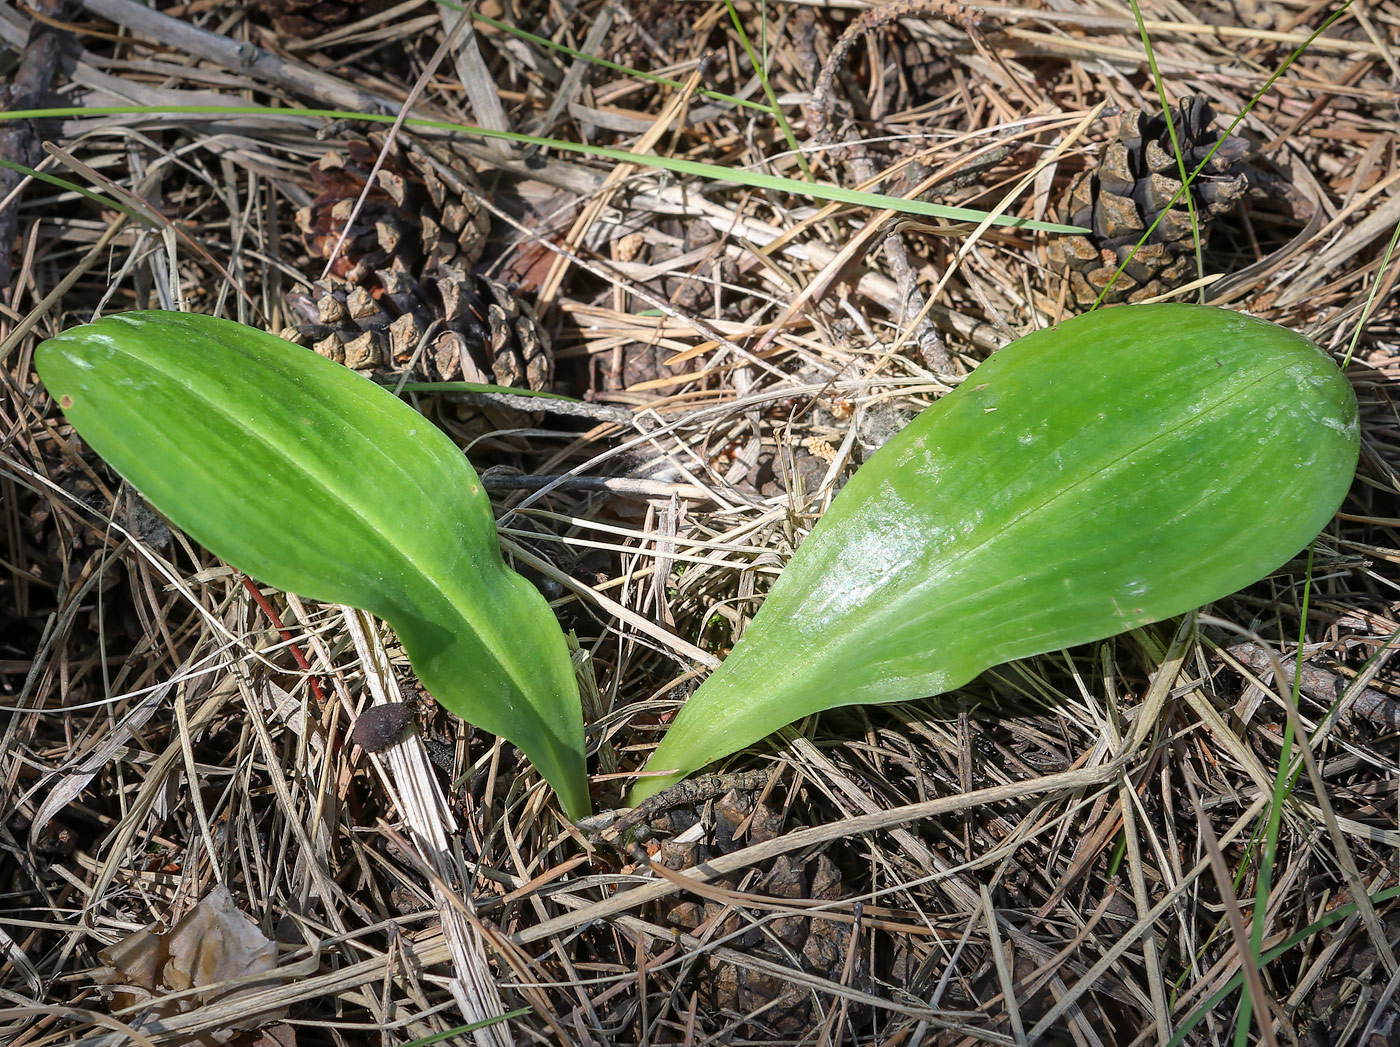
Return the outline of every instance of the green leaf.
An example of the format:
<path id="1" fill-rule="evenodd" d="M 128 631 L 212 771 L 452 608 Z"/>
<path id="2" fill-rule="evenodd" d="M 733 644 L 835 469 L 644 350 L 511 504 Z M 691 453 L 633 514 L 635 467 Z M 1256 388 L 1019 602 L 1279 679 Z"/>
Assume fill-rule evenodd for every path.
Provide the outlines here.
<path id="1" fill-rule="evenodd" d="M 996 664 L 1102 638 L 1180 614 L 1236 591 L 1286 562 L 1327 524 L 1348 490 L 1358 456 L 1358 408 L 1350 385 L 1328 357 L 1304 337 L 1246 315 L 1193 305 L 1167 304 L 1104 309 L 1019 339 L 984 362 L 959 388 L 925 411 L 857 471 L 792 559 L 732 653 L 686 703 L 646 767 L 659 775 L 640 779 L 629 799 L 634 803 L 807 714 L 844 704 L 918 699 L 959 687 Z"/>
<path id="2" fill-rule="evenodd" d="M 48 340 L 37 350 L 36 365 L 49 391 L 82 437 L 169 519 L 222 559 L 263 582 L 321 601 L 348 604 L 380 616 L 394 627 L 421 681 L 446 708 L 521 747 L 553 787 L 571 818 L 589 813 L 580 700 L 563 633 L 542 595 L 502 560 L 490 504 L 472 467 L 446 435 L 385 390 L 324 358 L 265 333 L 226 320 L 152 310 L 111 316 Z"/>

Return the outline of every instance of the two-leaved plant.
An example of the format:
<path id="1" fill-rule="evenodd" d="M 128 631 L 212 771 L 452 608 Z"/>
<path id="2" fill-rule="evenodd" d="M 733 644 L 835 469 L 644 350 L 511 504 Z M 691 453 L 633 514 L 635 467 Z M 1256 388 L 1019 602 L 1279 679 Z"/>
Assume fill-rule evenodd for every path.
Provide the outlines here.
<path id="1" fill-rule="evenodd" d="M 684 706 L 630 795 L 634 803 L 805 715 L 847 703 L 907 701 L 957 688 L 992 665 L 1102 638 L 1186 612 L 1250 584 L 1285 562 L 1324 527 L 1348 490 L 1359 452 L 1357 405 L 1350 385 L 1329 358 L 1307 339 L 1267 322 L 1225 310 L 1174 304 L 1124 307 L 1090 314 L 1021 338 L 994 355 L 860 467 L 791 560 L 734 650 Z M 110 317 L 48 341 L 37 352 L 39 372 L 76 429 L 159 510 L 226 561 L 275 586 L 373 611 L 395 627 L 423 683 L 449 710 L 515 743 L 535 762 L 574 819 L 588 813 L 580 704 L 562 633 L 542 597 L 500 559 L 493 517 L 477 476 L 451 441 L 391 394 L 306 350 L 229 321 L 149 311 Z"/>

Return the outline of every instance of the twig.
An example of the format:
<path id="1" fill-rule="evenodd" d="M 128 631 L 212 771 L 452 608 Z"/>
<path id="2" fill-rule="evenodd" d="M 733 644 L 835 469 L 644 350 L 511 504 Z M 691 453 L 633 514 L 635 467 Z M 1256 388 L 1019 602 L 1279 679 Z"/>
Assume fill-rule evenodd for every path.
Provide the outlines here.
<path id="1" fill-rule="evenodd" d="M 336 108 L 359 112 L 394 112 L 400 104 L 391 99 L 363 91 L 344 81 L 301 64 L 284 59 L 251 43 L 237 41 L 168 16 L 131 0 L 82 0 L 85 10 L 165 45 L 233 71 L 252 75 L 261 80 Z"/>
<path id="2" fill-rule="evenodd" d="M 443 390 L 448 401 L 475 406 L 498 407 L 529 412 L 590 419 L 630 427 L 634 416 L 626 409 L 606 405 L 561 398 L 523 394 L 502 393 L 479 391 L 461 391 Z M 414 392 L 435 392 L 428 383 L 406 383 L 401 391 Z"/>
<path id="3" fill-rule="evenodd" d="M 1391 730 L 1400 729 L 1400 700 L 1370 688 L 1365 688 L 1360 692 L 1350 710 L 1352 714 L 1383 726 Z M 1304 693 L 1320 701 L 1332 703 L 1346 691 L 1348 681 L 1334 672 L 1305 663 L 1302 668 L 1299 686 Z M 1246 642 L 1229 647 L 1228 653 L 1246 667 L 1257 674 L 1272 673 L 1270 653 L 1257 644 Z M 1278 685 L 1285 691 L 1294 685 L 1294 666 L 1291 659 L 1281 659 L 1283 676 Z"/>
<path id="4" fill-rule="evenodd" d="M 971 15 L 962 8 L 945 0 L 895 0 L 885 5 L 865 10 L 848 26 L 824 63 L 808 109 L 808 126 L 813 143 L 819 147 L 830 146 L 833 136 L 831 114 L 834 103 L 832 91 L 836 76 L 855 41 L 868 32 L 904 17 L 925 15 L 956 23 L 968 21 Z M 897 320 L 902 327 L 913 318 L 913 335 L 926 365 L 937 374 L 948 374 L 954 371 L 953 359 L 936 328 L 929 318 L 925 300 L 917 285 L 916 275 L 902 240 L 896 231 L 885 238 L 884 250 L 899 289 Z M 849 160 L 861 183 L 872 180 L 877 172 L 866 150 L 857 144 L 849 148 Z"/>
<path id="5" fill-rule="evenodd" d="M 6 110 L 27 110 L 40 108 L 53 82 L 59 58 L 65 44 L 71 42 L 71 34 L 48 23 L 62 18 L 68 0 L 37 0 L 38 12 L 46 18 L 32 23 L 21 61 L 5 96 Z M 33 121 L 16 121 L 0 126 L 0 158 L 27 167 L 35 167 L 42 156 L 39 130 Z M 13 272 L 13 260 L 9 249 L 15 238 L 19 213 L 18 200 L 12 200 L 8 206 L 0 210 L 0 294 L 8 288 Z M 18 187 L 25 175 L 6 168 L 0 170 L 0 199 L 5 199 Z"/>
<path id="6" fill-rule="evenodd" d="M 714 502 L 714 496 L 706 489 L 697 485 L 623 477 L 597 477 L 564 475 L 518 475 L 500 474 L 482 476 L 482 482 L 487 491 L 502 491 L 513 490 L 536 491 L 547 487 L 560 490 L 601 491 L 626 496 L 648 498 L 668 498 L 674 495 L 683 498 Z"/>

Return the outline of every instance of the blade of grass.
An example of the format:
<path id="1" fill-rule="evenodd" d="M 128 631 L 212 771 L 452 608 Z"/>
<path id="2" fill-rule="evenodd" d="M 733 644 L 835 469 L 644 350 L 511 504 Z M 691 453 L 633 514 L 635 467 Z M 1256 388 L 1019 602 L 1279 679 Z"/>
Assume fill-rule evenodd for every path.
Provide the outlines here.
<path id="1" fill-rule="evenodd" d="M 1357 902 L 1349 902 L 1337 907 L 1318 920 L 1290 935 L 1277 945 L 1261 953 L 1257 961 L 1262 968 L 1327 928 L 1356 914 L 1360 910 Z M 1180 1047 L 1193 1028 L 1222 1002 L 1242 987 L 1244 976 L 1242 971 L 1232 977 L 1226 984 L 1205 1000 L 1181 1023 L 1167 1047 Z M 1391 887 L 1366 896 L 1373 906 L 1400 897 L 1400 887 Z"/>
<path id="2" fill-rule="evenodd" d="M 1383 277 L 1388 267 L 1390 260 L 1400 238 L 1400 223 L 1396 228 L 1383 256 L 1365 305 L 1351 337 L 1345 357 L 1341 366 L 1344 372 L 1349 365 L 1353 356 L 1361 334 L 1373 310 L 1377 294 L 1384 281 Z"/>
<path id="3" fill-rule="evenodd" d="M 735 29 L 749 57 L 769 102 L 769 110 L 775 118 L 790 148 L 808 181 L 813 178 L 813 173 L 792 129 L 781 108 L 768 76 L 766 60 L 760 61 L 743 26 L 738 12 L 732 0 L 724 0 Z M 759 15 L 763 25 L 765 54 L 766 58 L 767 6 L 766 2 L 759 4 Z"/>
<path id="4" fill-rule="evenodd" d="M 794 195 L 844 203 L 863 208 L 884 209 L 958 221 L 983 222 L 989 219 L 987 212 L 847 189 L 824 183 L 801 181 L 744 169 L 726 168 L 684 159 L 540 137 L 514 132 L 498 131 L 447 121 L 408 117 L 404 125 L 475 137 L 500 139 L 665 170 L 717 182 L 743 185 Z M 350 120 L 394 124 L 395 115 L 332 110 L 253 106 L 106 106 L 102 107 L 68 107 L 0 112 L 0 121 L 110 115 L 180 115 L 284 117 L 302 119 L 310 116 L 333 120 Z M 1064 233 L 1087 233 L 1083 227 L 999 215 L 991 219 L 991 224 L 1029 231 Z"/>
<path id="5" fill-rule="evenodd" d="M 1290 757 L 1293 740 L 1293 721 L 1290 716 L 1284 726 L 1275 782 L 1266 815 L 1262 844 L 1259 855 L 1254 907 L 1248 942 L 1239 942 L 1242 949 L 1247 947 L 1251 955 L 1243 959 L 1245 963 L 1262 964 L 1262 946 L 1266 925 L 1267 911 L 1284 805 L 1297 778 L 1289 775 Z M 1312 588 L 1314 542 L 1308 547 L 1292 697 L 1295 707 L 1300 693 L 1309 604 Z M 1247 1035 L 1253 1011 L 1252 996 L 1244 996 L 1236 1016 L 1235 1042 L 1239 1046 Z M 1261 1015 L 1261 1025 L 1266 1017 Z"/>
<path id="6" fill-rule="evenodd" d="M 505 1013 L 495 1017 L 459 1026 L 434 1034 L 409 1041 L 402 1047 L 428 1047 L 432 1044 L 438 1043 L 451 1037 L 467 1033 L 532 1013 L 532 1007 L 523 1007 Z"/>
<path id="7" fill-rule="evenodd" d="M 1268 999 L 1260 972 L 1260 965 L 1256 948 L 1248 940 L 1248 933 L 1238 899 L 1231 889 L 1232 878 L 1226 860 L 1195 790 L 1188 779 L 1191 804 L 1197 820 L 1198 838 L 1206 851 L 1212 873 L 1221 896 L 1221 901 L 1240 956 L 1241 974 L 1248 991 L 1236 1029 L 1236 1044 L 1242 1044 L 1241 1036 L 1247 1036 L 1249 1029 L 1248 1013 L 1257 1011 L 1260 1037 L 1265 1047 L 1276 1047 L 1277 1042 L 1267 1008 Z"/>
<path id="8" fill-rule="evenodd" d="M 1336 849 L 1337 860 L 1355 897 L 1362 917 L 1388 970 L 1394 970 L 1396 961 L 1386 945 L 1384 933 L 1360 882 L 1360 874 L 1337 827 L 1312 749 L 1312 741 L 1306 737 L 1297 712 L 1303 674 L 1303 663 L 1312 581 L 1314 545 L 1309 545 L 1299 632 L 1291 693 L 1284 703 L 1287 720 L 1284 730 L 1274 786 L 1270 797 L 1259 860 L 1252 925 L 1247 946 L 1249 955 L 1241 958 L 1246 966 L 1260 963 L 1283 809 L 1303 769 L 1307 770 L 1312 780 L 1315 797 Z M 1235 1044 L 1240 1047 L 1248 1042 L 1249 1026 L 1255 1005 L 1253 992 L 1243 998 L 1236 1019 Z M 1301 738 L 1299 758 L 1295 763 L 1291 757 L 1294 738 Z M 1282 684 L 1282 665 L 1274 665 L 1275 684 Z M 1214 620 L 1215 624 L 1249 633 L 1221 620 Z"/>
<path id="9" fill-rule="evenodd" d="M 1184 187 L 1189 186 L 1192 175 L 1188 175 L 1175 120 L 1169 104 L 1164 84 L 1158 67 L 1154 50 L 1137 0 L 1131 0 L 1131 9 L 1141 37 L 1152 77 L 1173 149 L 1173 155 L 1176 161 L 1179 177 Z M 1185 198 L 1191 219 L 1192 235 L 1198 278 L 1204 279 L 1205 275 L 1199 222 L 1193 193 L 1186 191 Z M 1205 305 L 1205 287 L 1201 286 L 1198 296 L 1198 302 Z"/>
<path id="10" fill-rule="evenodd" d="M 146 216 L 140 211 L 120 203 L 101 193 L 57 176 L 7 160 L 0 159 L 0 167 L 16 172 L 66 191 L 74 192 L 91 200 L 100 206 L 114 210 L 131 218 L 146 221 Z"/>

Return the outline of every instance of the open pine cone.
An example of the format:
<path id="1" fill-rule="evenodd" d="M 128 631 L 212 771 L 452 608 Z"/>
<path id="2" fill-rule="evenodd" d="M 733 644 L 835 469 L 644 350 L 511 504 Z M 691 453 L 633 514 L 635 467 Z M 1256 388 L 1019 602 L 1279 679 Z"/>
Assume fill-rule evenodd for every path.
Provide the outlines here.
<path id="1" fill-rule="evenodd" d="M 1092 229 L 1091 234 L 1067 236 L 1051 241 L 1047 253 L 1050 267 L 1057 276 L 1068 271 L 1071 296 L 1080 307 L 1091 307 L 1111 280 L 1105 302 L 1138 301 L 1168 292 L 1195 277 L 1191 214 L 1184 194 L 1171 203 L 1182 184 L 1165 114 L 1149 117 L 1135 109 L 1125 114 L 1118 136 L 1108 146 L 1097 169 L 1077 176 L 1068 193 L 1069 222 Z M 1231 211 L 1247 187 L 1246 175 L 1237 167 L 1247 144 L 1242 138 L 1226 138 L 1190 187 L 1203 242 L 1207 236 L 1211 219 Z M 1211 127 L 1215 114 L 1203 96 L 1184 99 L 1172 117 L 1188 175 L 1194 170 L 1221 138 Z M 1161 219 L 1142 247 L 1132 250 L 1160 215 Z M 1125 270 L 1114 279 L 1117 268 L 1131 255 Z"/>
<path id="2" fill-rule="evenodd" d="M 517 300 L 505 286 L 469 271 L 485 247 L 490 216 L 479 206 L 475 178 L 464 164 L 448 164 L 415 149 L 392 148 L 344 243 L 335 251 L 382 147 L 382 138 L 374 135 L 328 153 L 310 169 L 320 194 L 297 214 L 298 226 L 313 258 L 336 258 L 328 278 L 288 297 L 296 325 L 282 334 L 356 370 L 411 371 L 427 380 L 459 380 L 540 390 L 550 386 L 553 362 L 547 337 L 529 306 Z"/>
<path id="3" fill-rule="evenodd" d="M 420 283 L 401 270 L 382 270 L 375 273 L 376 289 L 317 281 L 310 293 L 294 292 L 287 296 L 299 322 L 282 335 L 355 370 L 386 371 L 399 375 L 408 370 L 431 381 L 464 381 L 537 390 L 549 388 L 553 366 L 548 337 L 529 306 L 518 300 L 504 285 L 456 267 L 440 267 Z M 426 335 L 432 340 L 419 348 Z"/>

